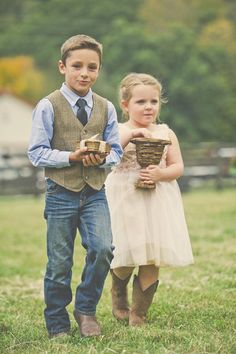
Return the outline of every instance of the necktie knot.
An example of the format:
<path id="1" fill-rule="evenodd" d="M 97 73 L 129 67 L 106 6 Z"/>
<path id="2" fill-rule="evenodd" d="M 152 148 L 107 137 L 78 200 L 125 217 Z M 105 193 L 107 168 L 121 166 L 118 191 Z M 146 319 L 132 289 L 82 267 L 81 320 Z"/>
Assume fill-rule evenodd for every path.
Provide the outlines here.
<path id="1" fill-rule="evenodd" d="M 77 107 L 78 105 L 77 117 L 82 124 L 82 125 L 86 125 L 88 120 L 87 111 L 86 113 L 85 107 L 87 104 L 86 100 L 81 98 L 77 100 L 76 105 Z"/>
<path id="2" fill-rule="evenodd" d="M 80 108 L 85 108 L 85 107 L 87 104 L 86 100 L 81 98 L 77 100 L 76 105 L 77 106 Z"/>

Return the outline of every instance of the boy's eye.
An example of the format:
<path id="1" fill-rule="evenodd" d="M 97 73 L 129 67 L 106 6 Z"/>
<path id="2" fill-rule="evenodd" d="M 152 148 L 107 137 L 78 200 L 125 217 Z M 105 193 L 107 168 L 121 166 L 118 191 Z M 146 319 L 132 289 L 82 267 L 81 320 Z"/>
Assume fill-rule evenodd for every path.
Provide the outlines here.
<path id="1" fill-rule="evenodd" d="M 158 104 L 158 100 L 156 99 L 154 100 L 152 100 L 151 103 L 154 104 Z"/>
<path id="2" fill-rule="evenodd" d="M 76 68 L 81 68 L 81 65 L 79 64 L 74 64 L 73 67 Z"/>

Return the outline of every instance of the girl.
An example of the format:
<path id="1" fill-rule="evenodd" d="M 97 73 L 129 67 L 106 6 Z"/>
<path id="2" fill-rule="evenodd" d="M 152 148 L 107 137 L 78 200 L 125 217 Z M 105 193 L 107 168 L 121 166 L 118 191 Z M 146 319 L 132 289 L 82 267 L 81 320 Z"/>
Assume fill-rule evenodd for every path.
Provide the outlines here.
<path id="1" fill-rule="evenodd" d="M 112 284 L 112 307 L 113 315 L 119 320 L 129 319 L 129 325 L 134 326 L 144 325 L 146 315 L 152 301 L 159 282 L 159 267 L 168 266 L 182 266 L 193 263 L 192 251 L 185 219 L 181 196 L 176 179 L 182 175 L 184 167 L 178 140 L 174 132 L 165 124 L 155 124 L 160 112 L 162 100 L 162 86 L 156 78 L 146 74 L 131 73 L 121 81 L 120 90 L 120 104 L 127 121 L 120 125 L 120 133 L 121 143 L 124 150 L 124 155 L 120 164 L 113 168 L 106 181 L 106 190 L 111 216 L 114 248 L 114 258 L 111 264 Z M 171 145 L 166 146 L 159 165 L 150 165 L 145 169 L 141 169 L 137 162 L 135 149 L 135 145 L 129 141 L 135 137 L 142 137 L 159 138 L 171 141 Z M 129 308 L 127 293 L 127 285 L 135 267 L 138 267 L 138 275 L 134 276 L 131 308 Z M 135 182 L 139 177 L 146 183 L 156 183 L 156 189 L 141 189 L 135 188 Z"/>

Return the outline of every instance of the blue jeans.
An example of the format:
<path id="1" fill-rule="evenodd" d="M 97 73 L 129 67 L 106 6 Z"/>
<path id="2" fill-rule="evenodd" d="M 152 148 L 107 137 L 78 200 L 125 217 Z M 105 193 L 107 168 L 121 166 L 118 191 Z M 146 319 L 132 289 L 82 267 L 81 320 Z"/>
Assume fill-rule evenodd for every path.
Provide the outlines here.
<path id="1" fill-rule="evenodd" d="M 112 235 L 111 233 L 110 216 L 104 188 L 99 191 L 94 190 L 88 186 L 84 187 L 82 191 L 78 192 L 74 192 L 70 191 L 48 179 L 47 184 L 45 214 L 45 218 L 47 222 L 47 249 L 48 261 L 44 281 L 44 290 L 46 307 L 44 312 L 47 330 L 51 334 L 67 331 L 70 329 L 70 322 L 68 313 L 66 307 L 72 300 L 71 282 L 73 261 L 74 243 L 76 235 L 78 229 L 80 233 L 83 247 L 86 249 L 86 256 L 85 263 L 81 278 L 81 282 L 76 289 L 75 300 L 75 310 L 82 314 L 91 315 L 95 315 L 97 305 L 102 293 L 104 282 L 110 268 L 110 264 L 113 257 Z"/>

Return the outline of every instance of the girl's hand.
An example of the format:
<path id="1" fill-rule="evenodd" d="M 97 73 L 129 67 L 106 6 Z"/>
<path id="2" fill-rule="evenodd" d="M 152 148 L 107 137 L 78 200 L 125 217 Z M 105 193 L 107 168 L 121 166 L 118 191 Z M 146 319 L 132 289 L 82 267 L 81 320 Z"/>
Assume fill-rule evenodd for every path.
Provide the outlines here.
<path id="1" fill-rule="evenodd" d="M 163 169 L 156 165 L 150 165 L 145 169 L 141 169 L 140 172 L 140 179 L 144 181 L 146 183 L 156 183 L 161 180 L 162 180 L 163 174 Z"/>
<path id="2" fill-rule="evenodd" d="M 146 128 L 137 128 L 132 130 L 125 125 L 125 122 L 124 124 L 120 124 L 119 130 L 120 134 L 120 142 L 122 146 L 122 148 L 125 148 L 129 143 L 132 138 L 140 137 L 151 138 L 152 136 L 151 132 Z"/>
<path id="3" fill-rule="evenodd" d="M 151 138 L 151 136 L 152 136 L 150 131 L 148 129 L 144 128 L 139 128 L 132 130 L 132 138 L 140 137 Z"/>

